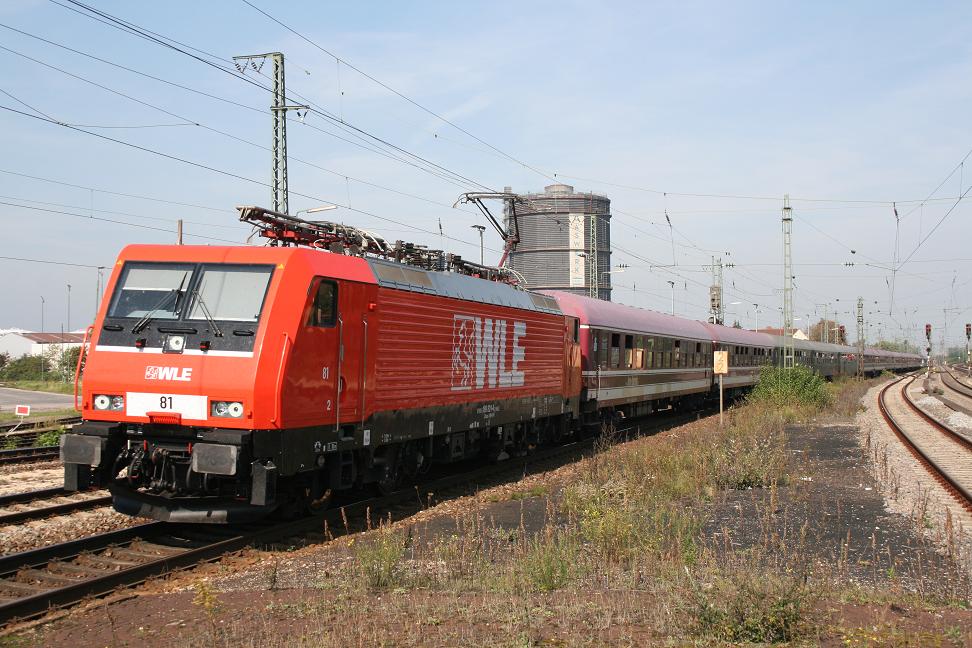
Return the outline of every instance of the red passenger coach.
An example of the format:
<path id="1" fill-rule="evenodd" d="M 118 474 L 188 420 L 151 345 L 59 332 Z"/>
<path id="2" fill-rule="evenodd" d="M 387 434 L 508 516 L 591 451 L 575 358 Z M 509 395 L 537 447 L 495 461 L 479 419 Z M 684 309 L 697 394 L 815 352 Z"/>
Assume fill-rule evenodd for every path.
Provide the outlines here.
<path id="1" fill-rule="evenodd" d="M 66 489 L 79 489 L 95 483 L 109 486 L 119 511 L 159 519 L 220 523 L 255 518 L 277 508 L 307 508 L 324 504 L 332 491 L 376 483 L 385 490 L 437 463 L 478 457 L 498 459 L 568 432 L 580 391 L 580 357 L 574 321 L 561 312 L 554 299 L 497 282 L 452 272 L 432 272 L 402 263 L 298 247 L 129 246 L 121 253 L 95 324 L 85 364 L 81 402 L 83 420 L 62 442 Z"/>
<path id="2" fill-rule="evenodd" d="M 563 312 L 578 319 L 583 360 L 584 399 L 588 423 L 597 410 L 602 424 L 612 415 L 637 416 L 670 406 L 686 406 L 700 403 L 711 390 L 712 337 L 700 322 L 675 317 L 665 314 L 563 292 L 547 292 L 556 299 Z"/>

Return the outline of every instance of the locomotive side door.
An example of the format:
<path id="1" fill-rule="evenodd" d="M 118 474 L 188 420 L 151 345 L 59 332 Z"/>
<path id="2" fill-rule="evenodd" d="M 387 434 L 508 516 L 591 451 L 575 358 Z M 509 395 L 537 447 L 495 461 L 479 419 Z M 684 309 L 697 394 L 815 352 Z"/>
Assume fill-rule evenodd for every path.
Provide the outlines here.
<path id="1" fill-rule="evenodd" d="M 324 277 L 315 277 L 308 287 L 307 298 L 296 335 L 287 370 L 287 397 L 284 415 L 289 427 L 336 424 L 338 408 L 338 361 L 341 343 L 341 282 Z"/>

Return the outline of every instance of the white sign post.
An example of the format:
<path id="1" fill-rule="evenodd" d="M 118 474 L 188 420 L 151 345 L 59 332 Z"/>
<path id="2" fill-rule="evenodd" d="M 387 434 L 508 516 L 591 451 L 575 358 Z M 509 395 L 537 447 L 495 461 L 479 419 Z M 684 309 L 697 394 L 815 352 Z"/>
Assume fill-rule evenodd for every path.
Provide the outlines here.
<path id="1" fill-rule="evenodd" d="M 723 376 L 727 374 L 729 369 L 728 362 L 728 351 L 714 351 L 713 360 L 713 372 L 719 376 L 719 391 L 720 413 L 720 428 L 723 424 Z"/>

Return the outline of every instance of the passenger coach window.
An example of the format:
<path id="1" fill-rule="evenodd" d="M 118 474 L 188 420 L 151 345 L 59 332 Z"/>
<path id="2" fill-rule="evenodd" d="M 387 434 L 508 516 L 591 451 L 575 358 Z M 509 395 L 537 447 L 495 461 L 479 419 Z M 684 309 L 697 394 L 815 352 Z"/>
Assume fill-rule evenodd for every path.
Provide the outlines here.
<path id="1" fill-rule="evenodd" d="M 620 334 L 612 333 L 610 336 L 610 359 L 609 357 L 610 367 L 615 368 L 619 367 L 620 361 Z"/>
<path id="2" fill-rule="evenodd" d="M 317 287 L 314 299 L 307 322 L 307 326 L 322 327 L 327 327 L 335 325 L 337 312 L 337 287 L 335 283 L 330 281 L 321 280 Z"/>
<path id="3" fill-rule="evenodd" d="M 631 369 L 633 360 L 633 337 L 630 335 L 624 335 L 624 366 Z"/>

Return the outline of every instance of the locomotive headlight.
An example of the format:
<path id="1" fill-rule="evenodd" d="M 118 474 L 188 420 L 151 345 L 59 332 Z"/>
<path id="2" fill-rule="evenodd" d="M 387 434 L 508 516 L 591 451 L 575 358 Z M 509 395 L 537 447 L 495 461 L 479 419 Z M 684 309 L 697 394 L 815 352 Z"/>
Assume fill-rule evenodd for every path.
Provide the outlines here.
<path id="1" fill-rule="evenodd" d="M 185 336 L 179 335 L 171 335 L 166 338 L 163 351 L 167 352 L 176 353 L 182 353 L 185 346 Z"/>
<path id="2" fill-rule="evenodd" d="M 93 401 L 94 409 L 104 411 L 106 410 L 119 411 L 123 410 L 125 406 L 125 401 L 123 396 L 117 395 L 110 395 L 100 394 L 95 396 Z"/>
<path id="3" fill-rule="evenodd" d="M 211 413 L 213 417 L 232 418 L 240 418 L 243 414 L 243 407 L 241 402 L 231 401 L 213 401 L 211 405 Z"/>

